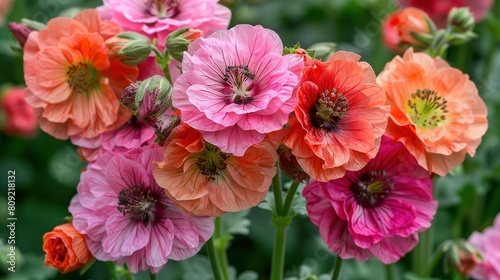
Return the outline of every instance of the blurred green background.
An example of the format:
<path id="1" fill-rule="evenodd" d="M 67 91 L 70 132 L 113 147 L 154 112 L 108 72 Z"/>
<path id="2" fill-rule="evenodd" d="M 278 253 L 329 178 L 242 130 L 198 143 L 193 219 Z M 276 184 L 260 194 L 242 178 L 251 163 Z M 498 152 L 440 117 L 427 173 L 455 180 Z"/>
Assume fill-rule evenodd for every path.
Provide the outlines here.
<path id="1" fill-rule="evenodd" d="M 108 279 L 105 264 L 97 262 L 90 270 L 80 276 L 78 272 L 62 275 L 51 269 L 43 267 L 42 235 L 65 221 L 64 217 L 68 215 L 67 207 L 76 190 L 80 172 L 84 166 L 70 142 L 56 140 L 39 130 L 38 137 L 31 139 L 16 138 L 0 133 L 0 174 L 2 179 L 0 197 L 0 219 L 2 223 L 0 238 L 5 242 L 8 233 L 4 225 L 7 215 L 7 170 L 16 170 L 16 244 L 19 250 L 17 273 L 7 273 L 4 258 L 0 266 L 0 279 Z M 436 185 L 440 205 L 435 221 L 436 231 L 435 246 L 447 239 L 467 238 L 473 230 L 481 230 L 492 224 L 495 215 L 500 212 L 500 126 L 496 123 L 500 118 L 500 14 L 499 0 L 495 4 L 485 20 L 476 26 L 478 38 L 464 45 L 449 49 L 447 60 L 453 65 L 469 75 L 476 83 L 489 108 L 489 129 L 474 158 L 468 157 L 463 165 L 446 177 L 438 179 Z M 227 4 L 233 11 L 232 25 L 239 23 L 260 24 L 277 32 L 286 46 L 292 46 L 299 42 L 304 48 L 318 42 L 332 41 L 337 43 L 337 50 L 353 51 L 361 55 L 363 60 L 369 62 L 377 74 L 394 55 L 382 45 L 380 24 L 382 17 L 397 8 L 390 0 L 281 0 L 243 1 L 235 0 Z M 247 216 L 249 234 L 236 235 L 228 251 L 229 261 L 240 274 L 248 269 L 260 273 L 259 279 L 268 279 L 274 230 L 270 222 L 271 213 L 255 207 Z M 286 277 L 301 279 L 309 273 L 324 274 L 330 272 L 335 259 L 318 236 L 318 230 L 304 217 L 297 217 L 287 235 L 287 248 L 285 264 Z M 15 0 L 6 21 L 20 21 L 22 17 L 44 22 L 59 15 L 71 13 L 72 7 L 97 7 L 101 1 L 71 0 Z M 0 84 L 23 85 L 22 59 L 10 49 L 15 42 L 5 24 L 0 28 Z M 207 271 L 208 265 L 203 248 L 200 256 L 184 262 L 169 262 L 160 274 L 159 279 L 212 279 Z M 384 266 L 375 259 L 364 263 L 347 261 L 343 271 L 342 279 L 378 279 L 384 276 Z M 396 265 L 396 279 L 403 279 L 403 271 L 408 270 L 411 256 L 406 256 Z M 453 279 L 438 266 L 435 276 L 444 279 Z M 146 274 L 140 274 L 137 279 L 147 279 Z"/>

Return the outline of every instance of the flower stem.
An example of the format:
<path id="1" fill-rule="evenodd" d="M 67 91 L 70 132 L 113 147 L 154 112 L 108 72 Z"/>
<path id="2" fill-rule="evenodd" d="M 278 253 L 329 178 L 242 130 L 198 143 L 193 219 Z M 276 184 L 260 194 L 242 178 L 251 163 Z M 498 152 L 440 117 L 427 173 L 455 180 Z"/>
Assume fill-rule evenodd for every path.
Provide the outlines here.
<path id="1" fill-rule="evenodd" d="M 439 246 L 433 254 L 433 255 L 430 259 L 430 260 L 423 269 L 421 275 L 424 278 L 429 278 L 432 273 L 435 267 L 439 261 L 442 257 L 444 253 L 444 248 L 443 244 Z"/>
<path id="2" fill-rule="evenodd" d="M 223 280 L 220 270 L 216 254 L 215 246 L 213 241 L 213 237 L 208 240 L 206 244 L 207 254 L 209 258 L 210 263 L 215 280 Z"/>
<path id="3" fill-rule="evenodd" d="M 220 268 L 225 280 L 226 279 L 229 280 L 228 262 L 226 250 L 227 246 L 227 241 L 223 238 L 222 225 L 222 218 L 220 217 L 216 217 L 215 220 L 215 233 L 214 235 L 216 239 L 215 243 L 215 247 Z"/>
<path id="4" fill-rule="evenodd" d="M 297 192 L 298 187 L 300 184 L 300 182 L 294 181 L 293 181 L 291 186 L 287 193 L 283 207 L 282 212 L 284 216 L 290 215 L 289 214 L 292 204 L 293 200 Z"/>
<path id="5" fill-rule="evenodd" d="M 391 264 L 387 264 L 385 265 L 386 269 L 386 279 L 389 280 L 393 280 L 394 278 L 393 269 L 393 265 Z"/>
<path id="6" fill-rule="evenodd" d="M 106 262 L 106 263 L 108 270 L 108 271 L 110 275 L 110 280 L 118 280 L 118 276 L 116 270 L 116 264 L 114 262 L 110 261 Z"/>
<path id="7" fill-rule="evenodd" d="M 343 259 L 338 256 L 337 255 L 337 259 L 335 263 L 334 269 L 332 275 L 332 280 L 338 280 L 340 275 L 341 270 L 343 261 Z"/>
<path id="8" fill-rule="evenodd" d="M 271 280 L 279 280 L 283 279 L 284 258 L 285 250 L 286 228 L 286 226 L 276 226 L 275 238 L 274 242 L 273 253 L 271 273 Z"/>
<path id="9" fill-rule="evenodd" d="M 278 216 L 282 216 L 283 212 L 282 213 L 283 206 L 282 189 L 280 175 L 279 169 L 273 178 L 272 182 L 272 186 L 274 195 L 276 210 Z"/>
<path id="10" fill-rule="evenodd" d="M 149 279 L 152 280 L 156 280 L 157 279 L 157 275 L 156 274 L 151 272 L 150 270 L 149 273 Z"/>

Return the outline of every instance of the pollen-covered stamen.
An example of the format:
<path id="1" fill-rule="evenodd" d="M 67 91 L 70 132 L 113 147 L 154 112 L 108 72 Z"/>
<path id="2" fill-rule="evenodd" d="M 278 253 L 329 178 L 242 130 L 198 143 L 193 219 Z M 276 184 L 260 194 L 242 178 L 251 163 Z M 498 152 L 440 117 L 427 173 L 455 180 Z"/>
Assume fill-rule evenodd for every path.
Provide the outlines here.
<path id="1" fill-rule="evenodd" d="M 225 83 L 226 89 L 226 94 L 230 95 L 233 103 L 238 104 L 248 104 L 253 101 L 252 92 L 254 88 L 254 81 L 255 75 L 250 72 L 247 66 L 239 65 L 241 66 L 230 66 L 226 67 L 226 72 L 223 79 Z"/>
<path id="2" fill-rule="evenodd" d="M 151 15 L 155 16 L 161 19 L 167 18 L 171 18 L 177 15 L 179 12 L 178 8 L 179 6 L 178 0 L 147 0 L 146 4 L 147 10 L 146 12 Z"/>
<path id="3" fill-rule="evenodd" d="M 129 216 L 132 221 L 140 221 L 146 226 L 150 223 L 154 223 L 157 217 L 156 213 L 159 209 L 159 207 L 166 207 L 161 203 L 159 199 L 159 195 L 149 189 L 144 189 L 141 187 L 137 186 L 121 190 L 118 195 L 118 205 L 117 209 L 125 216 Z"/>
<path id="4" fill-rule="evenodd" d="M 350 188 L 354 195 L 356 200 L 361 206 L 368 207 L 373 207 L 379 205 L 388 194 L 393 190 L 394 186 L 392 180 L 389 176 L 385 171 L 372 171 L 371 173 L 362 175 L 359 181 L 352 184 Z"/>
<path id="5" fill-rule="evenodd" d="M 230 156 L 221 151 L 219 147 L 206 143 L 205 149 L 201 152 L 193 155 L 198 158 L 198 162 L 196 164 L 200 171 L 203 175 L 207 176 L 208 180 L 214 181 L 216 177 L 220 175 L 222 170 L 226 169 L 227 165 L 226 161 Z"/>
<path id="6" fill-rule="evenodd" d="M 336 123 L 342 119 L 343 119 L 345 115 L 348 108 L 349 102 L 342 93 L 337 93 L 337 90 L 335 88 L 330 92 L 326 91 L 322 93 L 321 97 L 317 101 L 315 106 L 310 113 L 311 120 L 313 125 L 320 128 L 330 131 L 337 129 Z"/>
<path id="7" fill-rule="evenodd" d="M 66 72 L 67 82 L 73 93 L 80 93 L 78 94 L 89 93 L 95 89 L 99 86 L 99 74 L 93 66 L 83 62 L 70 66 Z"/>
<path id="8" fill-rule="evenodd" d="M 410 116 L 412 120 L 418 127 L 427 128 L 433 128 L 437 127 L 441 125 L 445 122 L 446 118 L 446 113 L 448 113 L 447 106 L 447 100 L 438 95 L 435 91 L 427 89 L 419 90 L 411 94 L 411 98 L 408 100 L 407 105 L 406 111 Z"/>

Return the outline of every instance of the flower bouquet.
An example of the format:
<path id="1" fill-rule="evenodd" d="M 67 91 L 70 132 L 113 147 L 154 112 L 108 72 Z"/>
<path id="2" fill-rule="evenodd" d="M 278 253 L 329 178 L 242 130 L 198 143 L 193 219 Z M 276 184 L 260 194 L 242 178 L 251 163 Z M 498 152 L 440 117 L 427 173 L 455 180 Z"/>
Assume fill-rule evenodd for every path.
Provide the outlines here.
<path id="1" fill-rule="evenodd" d="M 19 44 L 25 84 L 23 108 L 33 108 L 32 118 L 44 133 L 75 146 L 84 166 L 73 187 L 66 220 L 42 236 L 45 265 L 74 276 L 93 272 L 97 279 L 145 279 L 145 272 L 152 279 L 395 279 L 428 279 L 432 276 L 472 277 L 476 279 L 500 279 L 499 250 L 489 245 L 500 240 L 499 217 L 490 229 L 467 236 L 459 231 L 469 208 L 461 206 L 453 223 L 458 235 L 439 237 L 434 219 L 444 200 L 439 183 L 468 176 L 469 165 L 488 129 L 487 107 L 483 99 L 488 90 L 463 71 L 451 57 L 459 57 L 455 52 L 476 39 L 475 20 L 481 20 L 492 3 L 468 9 L 466 1 L 423 5 L 404 0 L 385 14 L 379 25 L 389 58 L 378 74 L 360 53 L 342 47 L 341 42 L 285 46 L 278 32 L 258 24 L 230 23 L 232 17 L 245 3 L 210 0 L 126 1 L 104 0 L 97 8 L 79 9 L 43 22 L 26 19 L 8 26 Z M 314 250 L 316 266 L 286 254 L 288 233 L 299 222 L 307 232 L 292 234 L 292 241 L 307 247 L 312 243 L 324 253 L 320 258 Z M 238 235 L 252 235 L 264 223 L 262 234 L 272 252 L 262 263 L 268 265 L 255 269 L 250 264 L 255 246 L 238 242 Z M 231 249 L 247 255 L 246 262 L 231 266 L 236 261 Z M 499 206 L 490 206 L 489 213 L 500 213 Z M 355 271 L 357 267 L 368 269 L 368 276 Z M 444 271 L 436 267 L 441 262 L 446 266 Z M 99 269 L 99 263 L 106 263 L 106 269 Z M 255 216 L 255 211 L 271 214 Z M 250 222 L 258 225 L 250 232 Z"/>

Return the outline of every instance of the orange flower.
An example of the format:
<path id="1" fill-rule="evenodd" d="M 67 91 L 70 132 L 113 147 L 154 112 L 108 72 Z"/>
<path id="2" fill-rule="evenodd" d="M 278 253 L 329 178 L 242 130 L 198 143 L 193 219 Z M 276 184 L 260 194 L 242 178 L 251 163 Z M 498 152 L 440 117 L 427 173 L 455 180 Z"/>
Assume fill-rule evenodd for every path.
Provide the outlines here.
<path id="1" fill-rule="evenodd" d="M 326 62 L 315 60 L 311 65 L 304 68 L 302 79 L 297 89 L 298 105 L 295 109 L 295 117 L 291 118 L 287 128 L 279 132 L 271 134 L 274 142 L 281 142 L 292 149 L 293 154 L 306 173 L 313 179 L 324 182 L 341 177 L 345 174 L 346 170 L 356 171 L 364 167 L 368 161 L 375 157 L 380 145 L 380 141 L 385 129 L 389 112 L 389 107 L 385 106 L 386 97 L 383 89 L 375 83 L 375 75 L 371 67 L 366 62 L 359 62 L 359 55 L 348 52 L 337 52 Z"/>
<path id="2" fill-rule="evenodd" d="M 35 114 L 42 129 L 56 138 L 63 139 L 73 136 L 88 138 L 95 137 L 102 133 L 118 127 L 125 123 L 131 115 L 131 111 L 120 105 L 119 98 L 124 88 L 130 84 L 137 76 L 138 72 L 136 67 L 127 65 L 118 60 L 110 60 L 105 41 L 121 31 L 121 27 L 114 23 L 100 20 L 98 12 L 92 9 L 83 11 L 73 19 L 65 18 L 56 18 L 49 21 L 46 29 L 32 32 L 29 36 L 24 49 L 24 59 L 25 80 L 28 87 L 25 92 L 26 100 L 34 109 Z"/>
<path id="3" fill-rule="evenodd" d="M 79 233 L 70 222 L 56 227 L 50 232 L 43 235 L 43 249 L 46 253 L 45 258 L 45 265 L 52 267 L 58 270 L 62 273 L 66 273 L 80 268 L 84 266 L 94 259 L 87 247 L 84 236 Z"/>
<path id="4" fill-rule="evenodd" d="M 445 61 L 439 57 L 433 58 L 424 53 L 415 53 L 410 49 L 405 52 L 403 57 L 398 56 L 388 63 L 376 80 L 385 87 L 388 97 L 388 103 L 391 107 L 391 112 L 386 134 L 393 139 L 402 142 L 416 158 L 421 166 L 434 173 L 443 176 L 463 162 L 466 153 L 473 156 L 488 126 L 487 121 L 487 110 L 483 101 L 479 96 L 476 87 L 466 74 L 452 67 Z"/>
<path id="5" fill-rule="evenodd" d="M 182 124 L 174 129 L 167 139 L 163 148 L 164 162 L 153 162 L 154 169 L 153 174 L 158 185 L 166 190 L 167 195 L 181 208 L 190 214 L 204 216 L 219 216 L 227 212 L 235 212 L 255 206 L 263 200 L 267 193 L 273 177 L 276 172 L 275 164 L 278 158 L 275 147 L 267 142 L 263 142 L 250 147 L 242 157 L 224 153 L 217 147 L 204 141 L 200 133 L 186 124 Z"/>
<path id="6" fill-rule="evenodd" d="M 419 46 L 423 46 L 423 44 L 412 35 L 412 33 L 423 34 L 430 34 L 431 30 L 426 20 L 430 18 L 423 10 L 411 7 L 409 7 L 390 15 L 384 20 L 383 27 L 383 31 L 384 41 L 388 48 L 397 52 L 401 52 L 405 49 L 400 48 L 402 45 Z"/>

